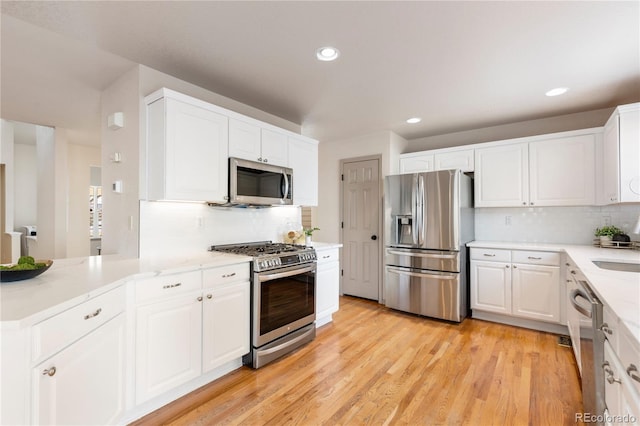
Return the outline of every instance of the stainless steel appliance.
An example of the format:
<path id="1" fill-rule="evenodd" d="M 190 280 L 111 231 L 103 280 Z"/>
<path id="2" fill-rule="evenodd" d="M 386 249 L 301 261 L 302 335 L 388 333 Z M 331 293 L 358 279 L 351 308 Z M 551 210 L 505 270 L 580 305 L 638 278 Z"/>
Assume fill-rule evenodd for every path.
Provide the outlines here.
<path id="1" fill-rule="evenodd" d="M 245 364 L 258 368 L 282 356 L 307 343 L 315 338 L 315 322 L 316 254 L 314 248 L 290 244 L 272 243 L 267 241 L 233 245 L 225 245 L 211 246 L 210 250 L 248 255 L 253 257 L 251 291 L 251 351 L 243 359 Z"/>
<path id="2" fill-rule="evenodd" d="M 293 189 L 293 170 L 290 168 L 235 158 L 229 158 L 229 204 L 234 205 L 291 205 Z"/>
<path id="3" fill-rule="evenodd" d="M 385 265 L 385 305 L 392 308 L 421 315 L 459 322 L 466 317 L 468 309 L 468 271 L 466 243 L 474 239 L 474 220 L 472 180 L 458 170 L 441 171 L 389 176 L 385 177 L 385 244 L 386 248 Z"/>
<path id="4" fill-rule="evenodd" d="M 606 407 L 604 373 L 602 369 L 604 362 L 604 335 L 602 331 L 603 319 L 603 306 L 587 282 L 581 275 L 579 271 L 572 270 L 573 288 L 570 293 L 570 302 L 574 309 L 579 313 L 577 335 L 572 337 L 572 344 L 579 343 L 581 383 L 583 399 L 583 406 L 584 412 L 596 416 L 603 416 Z"/>

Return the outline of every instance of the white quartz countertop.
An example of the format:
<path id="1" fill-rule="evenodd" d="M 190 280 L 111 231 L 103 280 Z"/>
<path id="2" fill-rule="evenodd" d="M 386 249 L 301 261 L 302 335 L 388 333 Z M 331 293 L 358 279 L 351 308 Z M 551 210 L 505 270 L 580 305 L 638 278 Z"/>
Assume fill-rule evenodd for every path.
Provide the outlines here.
<path id="1" fill-rule="evenodd" d="M 597 260 L 604 260 L 622 262 L 640 262 L 640 251 L 620 249 L 602 248 L 586 245 L 541 244 L 535 243 L 489 242 L 475 241 L 467 244 L 468 247 L 522 250 L 531 250 L 565 252 L 582 272 L 601 301 L 611 308 L 631 334 L 640 342 L 640 273 L 618 271 L 599 268 L 592 261 Z"/>
<path id="2" fill-rule="evenodd" d="M 252 257 L 216 252 L 207 252 L 179 258 L 133 259 L 112 255 L 54 260 L 50 269 L 37 277 L 28 280 L 0 283 L 0 329 L 12 329 L 36 323 L 91 298 L 104 293 L 130 280 L 180 272 L 202 268 L 215 267 L 252 261 Z"/>

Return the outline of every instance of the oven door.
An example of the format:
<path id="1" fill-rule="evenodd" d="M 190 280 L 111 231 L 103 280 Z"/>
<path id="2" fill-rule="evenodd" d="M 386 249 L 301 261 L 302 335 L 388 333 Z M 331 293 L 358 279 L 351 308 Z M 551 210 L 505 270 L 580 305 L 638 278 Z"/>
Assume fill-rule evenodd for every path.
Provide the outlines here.
<path id="1" fill-rule="evenodd" d="M 313 323 L 315 319 L 315 309 L 316 263 L 314 263 L 280 269 L 273 271 L 254 273 L 253 304 L 253 324 L 252 343 L 254 347 L 259 347 L 300 328 Z"/>

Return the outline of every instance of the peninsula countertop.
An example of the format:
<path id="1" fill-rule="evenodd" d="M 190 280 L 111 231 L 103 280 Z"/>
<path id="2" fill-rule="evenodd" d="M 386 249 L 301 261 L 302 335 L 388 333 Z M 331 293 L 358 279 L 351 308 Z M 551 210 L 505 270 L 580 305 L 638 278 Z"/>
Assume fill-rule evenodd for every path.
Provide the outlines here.
<path id="1" fill-rule="evenodd" d="M 197 269 L 210 268 L 246 262 L 250 262 L 253 258 L 246 256 L 215 252 L 208 252 L 185 257 L 142 259 L 108 255 L 54 260 L 50 269 L 37 277 L 28 280 L 4 283 L 0 284 L 0 329 L 14 329 L 33 324 L 117 287 L 130 280 L 182 272 Z"/>

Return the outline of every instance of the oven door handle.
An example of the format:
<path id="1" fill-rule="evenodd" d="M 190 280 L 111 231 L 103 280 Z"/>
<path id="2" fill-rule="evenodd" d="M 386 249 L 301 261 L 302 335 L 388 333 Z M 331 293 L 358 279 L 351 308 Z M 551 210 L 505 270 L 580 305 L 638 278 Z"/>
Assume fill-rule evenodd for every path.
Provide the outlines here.
<path id="1" fill-rule="evenodd" d="M 570 294 L 570 301 L 575 310 L 576 310 L 588 318 L 592 318 L 592 312 L 579 305 L 577 301 L 578 297 L 582 298 L 590 303 L 589 299 L 586 296 L 580 289 L 573 289 Z"/>
<path id="2" fill-rule="evenodd" d="M 311 264 L 313 265 L 303 268 L 298 268 L 284 272 L 269 274 L 258 274 L 258 278 L 260 282 L 263 282 L 293 276 L 303 274 L 309 272 L 316 271 L 316 264 Z"/>

